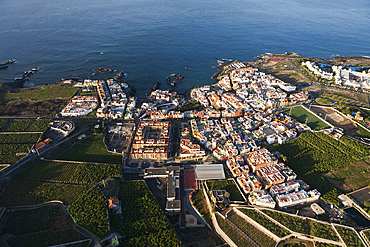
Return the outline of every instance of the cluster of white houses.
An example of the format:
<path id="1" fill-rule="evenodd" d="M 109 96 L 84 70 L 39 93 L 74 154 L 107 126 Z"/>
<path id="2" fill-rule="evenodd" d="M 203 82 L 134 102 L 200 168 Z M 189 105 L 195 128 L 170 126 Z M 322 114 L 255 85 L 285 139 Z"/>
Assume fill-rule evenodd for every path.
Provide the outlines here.
<path id="1" fill-rule="evenodd" d="M 248 195 L 248 199 L 251 204 L 254 205 L 273 208 L 277 205 L 280 207 L 286 207 L 309 202 L 317 200 L 320 196 L 320 193 L 316 190 L 309 190 L 309 186 L 301 180 L 296 180 L 297 176 L 292 169 L 282 163 L 278 163 L 278 159 L 266 149 L 260 149 L 243 155 L 239 155 L 226 161 L 226 165 L 243 192 Z"/>
<path id="2" fill-rule="evenodd" d="M 94 96 L 74 96 L 70 102 L 63 109 L 60 114 L 63 116 L 73 117 L 78 116 L 82 116 L 90 113 L 95 109 L 97 108 L 98 104 L 98 99 Z"/>

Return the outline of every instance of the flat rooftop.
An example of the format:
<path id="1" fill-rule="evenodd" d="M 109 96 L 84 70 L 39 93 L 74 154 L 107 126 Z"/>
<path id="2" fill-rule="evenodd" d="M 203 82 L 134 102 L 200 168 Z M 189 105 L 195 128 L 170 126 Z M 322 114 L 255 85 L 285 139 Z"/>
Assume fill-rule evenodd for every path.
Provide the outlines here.
<path id="1" fill-rule="evenodd" d="M 196 180 L 195 171 L 184 171 L 185 181 L 185 189 L 195 189 L 196 187 Z"/>
<path id="2" fill-rule="evenodd" d="M 207 164 L 203 165 L 196 165 L 195 167 L 195 171 L 196 179 L 199 180 L 219 179 L 225 179 L 225 175 L 224 171 L 223 166 L 222 164 Z"/>

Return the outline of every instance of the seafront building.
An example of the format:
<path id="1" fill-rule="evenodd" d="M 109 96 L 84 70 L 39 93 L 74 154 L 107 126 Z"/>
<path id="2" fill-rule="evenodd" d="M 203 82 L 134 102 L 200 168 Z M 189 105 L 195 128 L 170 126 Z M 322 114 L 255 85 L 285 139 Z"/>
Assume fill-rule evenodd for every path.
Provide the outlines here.
<path id="1" fill-rule="evenodd" d="M 310 61 L 302 62 L 302 65 L 307 67 L 310 71 L 314 73 L 314 75 L 325 79 L 334 81 L 335 84 L 345 86 L 356 88 L 360 88 L 368 90 L 370 89 L 370 71 L 366 72 L 367 71 L 357 72 L 359 71 L 354 71 L 350 68 L 346 69 L 341 66 L 337 66 L 335 65 L 331 66 L 332 72 L 328 72 L 323 70 L 315 63 Z"/>

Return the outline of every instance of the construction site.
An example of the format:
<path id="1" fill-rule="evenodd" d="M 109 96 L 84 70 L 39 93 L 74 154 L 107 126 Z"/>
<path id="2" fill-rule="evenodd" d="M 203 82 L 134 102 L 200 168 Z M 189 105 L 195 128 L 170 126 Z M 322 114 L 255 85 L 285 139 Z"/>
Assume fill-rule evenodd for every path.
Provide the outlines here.
<path id="1" fill-rule="evenodd" d="M 122 124 L 118 123 L 117 125 L 110 126 L 109 125 L 107 134 L 105 140 L 108 150 L 115 153 L 124 154 L 127 152 L 131 142 L 135 128 L 135 124 Z"/>

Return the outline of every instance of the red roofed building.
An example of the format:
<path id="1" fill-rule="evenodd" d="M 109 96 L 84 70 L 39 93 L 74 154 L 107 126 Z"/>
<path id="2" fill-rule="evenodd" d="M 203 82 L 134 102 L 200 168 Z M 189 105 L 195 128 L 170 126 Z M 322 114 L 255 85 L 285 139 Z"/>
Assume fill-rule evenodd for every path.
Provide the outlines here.
<path id="1" fill-rule="evenodd" d="M 45 143 L 44 142 L 40 142 L 36 144 L 35 149 L 37 150 L 45 146 Z"/>
<path id="2" fill-rule="evenodd" d="M 116 208 L 119 202 L 118 198 L 113 198 L 115 199 L 108 199 L 108 207 L 109 209 Z"/>

